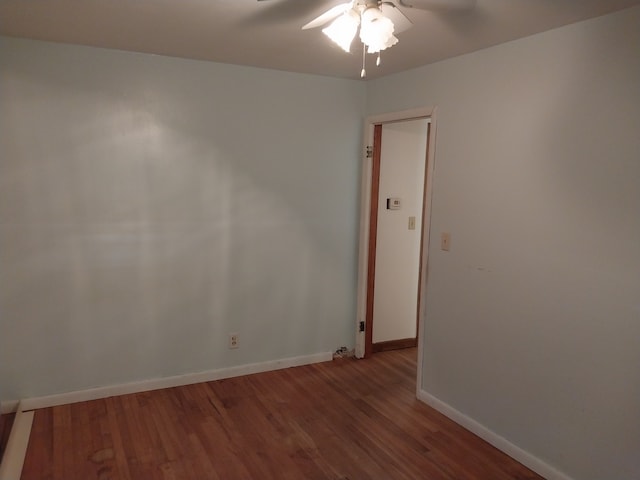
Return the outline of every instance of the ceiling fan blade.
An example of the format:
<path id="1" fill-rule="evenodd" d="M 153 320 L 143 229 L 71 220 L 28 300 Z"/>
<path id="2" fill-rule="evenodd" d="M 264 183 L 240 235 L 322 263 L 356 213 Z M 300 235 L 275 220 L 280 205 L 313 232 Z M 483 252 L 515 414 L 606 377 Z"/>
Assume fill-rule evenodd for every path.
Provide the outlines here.
<path id="1" fill-rule="evenodd" d="M 401 7 L 420 9 L 420 10 L 437 11 L 466 10 L 473 9 L 478 1 L 476 0 L 397 0 Z"/>
<path id="2" fill-rule="evenodd" d="M 402 32 L 410 28 L 413 24 L 409 18 L 397 7 L 393 3 L 389 2 L 384 2 L 379 6 L 384 16 L 388 18 L 393 22 L 394 28 L 394 33 L 397 34 Z"/>
<path id="3" fill-rule="evenodd" d="M 302 27 L 303 30 L 307 29 L 316 28 L 321 26 L 333 19 L 344 13 L 351 8 L 351 2 L 347 2 L 333 7 L 327 11 L 311 21 L 306 24 Z"/>

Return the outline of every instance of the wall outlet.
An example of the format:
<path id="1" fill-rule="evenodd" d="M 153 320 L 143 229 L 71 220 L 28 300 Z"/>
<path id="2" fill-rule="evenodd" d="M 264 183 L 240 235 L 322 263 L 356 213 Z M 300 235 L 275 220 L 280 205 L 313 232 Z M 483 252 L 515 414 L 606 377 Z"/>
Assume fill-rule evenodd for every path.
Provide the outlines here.
<path id="1" fill-rule="evenodd" d="M 237 333 L 231 333 L 229 334 L 228 343 L 228 348 L 231 349 L 235 349 L 239 348 L 239 334 Z"/>

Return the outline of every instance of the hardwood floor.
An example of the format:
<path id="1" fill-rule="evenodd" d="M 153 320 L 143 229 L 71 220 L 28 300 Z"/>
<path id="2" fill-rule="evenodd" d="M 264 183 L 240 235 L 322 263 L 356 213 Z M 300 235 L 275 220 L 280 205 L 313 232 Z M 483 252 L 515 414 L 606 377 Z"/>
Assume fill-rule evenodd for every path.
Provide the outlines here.
<path id="1" fill-rule="evenodd" d="M 22 476 L 22 480 L 153 479 L 350 479 L 509 480 L 542 479 L 534 473 L 415 398 L 416 348 L 379 353 L 366 360 L 347 359 L 218 381 L 37 410 Z"/>
<path id="2" fill-rule="evenodd" d="M 13 423 L 15 418 L 15 414 L 11 413 L 12 414 L 4 414 L 0 415 L 0 460 L 1 460 L 7 445 Z"/>

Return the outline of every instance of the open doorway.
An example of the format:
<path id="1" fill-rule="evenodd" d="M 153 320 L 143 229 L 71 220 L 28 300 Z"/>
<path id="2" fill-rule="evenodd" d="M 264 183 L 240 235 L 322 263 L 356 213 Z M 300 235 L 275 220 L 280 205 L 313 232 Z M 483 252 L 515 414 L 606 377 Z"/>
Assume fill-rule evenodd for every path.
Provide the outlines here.
<path id="1" fill-rule="evenodd" d="M 366 321 L 371 327 L 371 339 L 366 339 L 366 344 L 371 343 L 371 348 L 365 348 L 365 354 L 394 349 L 413 347 L 417 346 L 418 320 L 418 301 L 422 222 L 429 118 L 419 118 L 375 125 L 374 129 L 373 172 L 380 172 L 372 180 L 372 207 L 370 213 L 370 262 L 368 270 L 369 298 Z"/>
<path id="2" fill-rule="evenodd" d="M 402 226 L 402 233 L 410 232 L 418 239 L 416 274 L 415 300 L 401 300 L 405 304 L 409 301 L 413 321 L 418 320 L 415 328 L 418 350 L 418 384 L 421 375 L 422 343 L 419 331 L 423 330 L 424 313 L 420 306 L 424 304 L 423 300 L 426 287 L 430 217 L 431 184 L 433 173 L 436 122 L 435 115 L 435 108 L 422 108 L 373 116 L 365 120 L 365 142 L 367 154 L 363 164 L 361 198 L 360 246 L 358 290 L 358 306 L 356 332 L 356 357 L 363 358 L 368 356 L 373 352 L 375 320 L 374 314 L 376 302 L 376 256 L 378 235 L 377 212 L 383 208 L 387 214 L 387 198 L 389 198 L 389 206 L 394 206 L 394 197 L 387 197 L 387 191 L 380 191 L 381 158 L 375 157 L 382 154 L 383 131 L 389 126 L 404 124 L 408 125 L 416 119 L 427 125 L 422 140 L 422 160 L 424 168 L 421 178 L 422 185 L 420 213 L 413 214 L 406 209 L 402 210 L 403 200 L 401 196 L 399 211 L 404 213 L 389 218 Z M 384 328 L 377 340 L 384 339 Z M 415 221 L 415 231 L 409 230 Z M 412 124 L 411 128 L 421 123 Z"/>

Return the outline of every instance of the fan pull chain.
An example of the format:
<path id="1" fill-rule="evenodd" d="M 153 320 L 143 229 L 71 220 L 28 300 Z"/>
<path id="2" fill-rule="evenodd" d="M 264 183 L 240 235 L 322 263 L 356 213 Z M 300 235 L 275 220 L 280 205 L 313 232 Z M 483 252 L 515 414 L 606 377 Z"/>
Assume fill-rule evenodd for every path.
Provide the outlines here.
<path id="1" fill-rule="evenodd" d="M 366 76 L 365 62 L 366 58 L 365 59 L 366 51 L 366 46 L 363 42 L 363 48 L 362 63 L 361 78 L 365 78 Z"/>

